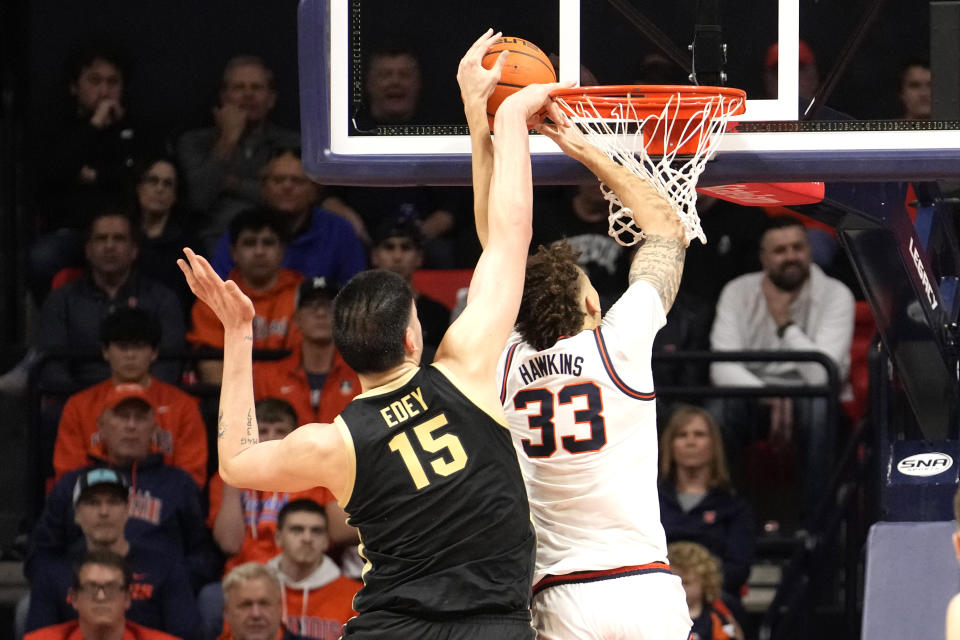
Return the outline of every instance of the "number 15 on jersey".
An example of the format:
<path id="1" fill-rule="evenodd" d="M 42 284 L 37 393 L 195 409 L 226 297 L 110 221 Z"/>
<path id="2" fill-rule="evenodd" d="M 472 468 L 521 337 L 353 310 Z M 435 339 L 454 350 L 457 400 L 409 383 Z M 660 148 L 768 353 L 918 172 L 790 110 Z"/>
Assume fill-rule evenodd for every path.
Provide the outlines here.
<path id="1" fill-rule="evenodd" d="M 442 413 L 415 426 L 413 432 L 420 447 L 415 446 L 406 432 L 397 433 L 388 443 L 391 451 L 399 453 L 412 479 L 417 490 L 427 487 L 430 483 L 423 459 L 429 454 L 446 453 L 426 460 L 434 473 L 445 477 L 461 471 L 465 466 L 468 458 L 459 438 L 451 433 L 444 433 L 438 436 L 433 435 L 435 431 L 448 424 L 446 416 Z"/>

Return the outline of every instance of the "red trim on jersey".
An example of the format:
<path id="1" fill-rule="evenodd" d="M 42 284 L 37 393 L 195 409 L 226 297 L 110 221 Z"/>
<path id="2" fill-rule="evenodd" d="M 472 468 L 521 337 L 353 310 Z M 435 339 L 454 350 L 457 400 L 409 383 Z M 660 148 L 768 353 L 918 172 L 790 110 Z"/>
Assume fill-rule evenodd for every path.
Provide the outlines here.
<path id="1" fill-rule="evenodd" d="M 669 564 L 662 562 L 654 562 L 646 564 L 621 567 L 612 569 L 596 571 L 582 571 L 561 575 L 549 575 L 540 580 L 532 589 L 532 595 L 534 596 L 544 589 L 562 584 L 583 583 L 651 573 L 665 573 L 672 574 Z"/>
<path id="2" fill-rule="evenodd" d="M 601 332 L 600 327 L 596 327 L 593 331 L 602 362 L 610 378 L 614 385 L 630 397 L 639 400 L 654 400 L 656 396 L 655 392 L 643 392 L 635 390 L 630 387 L 619 377 L 614 368 L 611 360 Z"/>
<path id="3" fill-rule="evenodd" d="M 515 351 L 520 344 L 521 343 L 514 343 L 508 350 L 505 361 L 500 396 L 501 405 L 505 402 L 506 398 L 507 383 L 510 369 Z"/>

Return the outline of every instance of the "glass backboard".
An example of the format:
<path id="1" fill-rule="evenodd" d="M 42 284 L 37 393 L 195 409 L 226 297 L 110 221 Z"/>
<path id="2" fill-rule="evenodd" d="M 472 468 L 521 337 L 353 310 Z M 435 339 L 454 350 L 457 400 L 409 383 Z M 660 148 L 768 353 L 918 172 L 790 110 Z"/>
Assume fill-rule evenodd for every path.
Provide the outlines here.
<path id="1" fill-rule="evenodd" d="M 488 26 L 530 40 L 557 57 L 560 79 L 582 80 L 584 84 L 687 84 L 691 66 L 709 60 L 704 48 L 694 57 L 687 48 L 709 16 L 702 12 L 707 0 L 664 3 L 651 0 L 527 0 L 520 11 L 514 2 L 460 3 L 432 0 L 398 3 L 387 0 L 302 0 L 299 11 L 301 98 L 305 162 L 312 176 L 328 184 L 465 184 L 469 182 L 469 142 L 454 74 L 462 53 Z M 842 181 L 925 180 L 953 177 L 960 172 L 960 113 L 934 114 L 943 119 L 906 119 L 900 88 L 900 71 L 914 61 L 942 70 L 944 94 L 953 95 L 957 61 L 944 63 L 931 49 L 931 9 L 924 3 L 908 8 L 893 6 L 872 15 L 873 2 L 829 3 L 795 0 L 749 3 L 715 2 L 726 50 L 726 85 L 747 90 L 748 104 L 701 179 L 702 184 L 750 181 Z M 414 114 L 397 119 L 375 117 L 368 82 L 378 54 L 408 51 L 418 59 L 422 86 Z M 535 179 L 541 183 L 568 183 L 588 179 L 587 173 L 546 139 L 536 135 L 531 141 Z"/>

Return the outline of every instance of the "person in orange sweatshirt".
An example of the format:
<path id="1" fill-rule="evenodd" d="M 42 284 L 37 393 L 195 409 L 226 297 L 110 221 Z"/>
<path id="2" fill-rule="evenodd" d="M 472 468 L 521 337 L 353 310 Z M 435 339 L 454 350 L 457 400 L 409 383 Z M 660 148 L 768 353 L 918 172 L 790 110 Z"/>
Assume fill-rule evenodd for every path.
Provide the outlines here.
<path id="1" fill-rule="evenodd" d="M 255 310 L 253 325 L 253 349 L 287 349 L 293 351 L 299 347 L 300 335 L 292 320 L 297 289 L 303 279 L 301 274 L 281 267 L 284 251 L 285 228 L 282 219 L 273 210 L 266 208 L 246 209 L 235 216 L 230 226 L 231 255 L 235 265 L 228 277 L 252 300 Z M 187 341 L 194 347 L 223 348 L 223 327 L 212 310 L 203 301 L 196 301 L 191 313 L 192 328 L 187 334 Z M 203 382 L 219 384 L 222 378 L 222 360 L 205 360 L 198 363 L 198 373 Z"/>
<path id="2" fill-rule="evenodd" d="M 56 481 L 69 471 L 90 465 L 90 456 L 104 458 L 105 452 L 97 422 L 105 407 L 105 401 L 119 385 L 135 385 L 140 387 L 154 409 L 154 418 L 156 423 L 151 452 L 163 454 L 165 463 L 186 470 L 201 489 L 206 483 L 208 453 L 205 427 L 196 398 L 152 376 L 149 368 L 157 359 L 162 330 L 155 316 L 140 308 L 121 307 L 103 320 L 99 329 L 103 356 L 110 366 L 111 378 L 70 396 L 61 415 L 54 447 L 53 462 Z"/>
<path id="3" fill-rule="evenodd" d="M 302 337 L 301 346 L 288 357 L 278 361 L 263 361 L 255 363 L 253 375 L 255 399 L 277 397 L 289 401 L 296 411 L 299 424 L 331 422 L 360 391 L 360 383 L 356 374 L 343 360 L 333 343 L 332 323 L 333 301 L 338 289 L 323 276 L 305 279 L 298 289 L 294 321 Z"/>
<path id="4" fill-rule="evenodd" d="M 276 570 L 283 589 L 283 621 L 288 630 L 297 635 L 315 640 L 337 640 L 342 635 L 342 625 L 357 614 L 352 605 L 353 598 L 362 586 L 361 582 L 343 576 L 338 566 L 325 552 L 329 546 L 326 511 L 311 499 L 297 499 L 289 502 L 279 511 L 276 540 L 281 553 L 266 564 Z"/>
<path id="5" fill-rule="evenodd" d="M 339 544 L 356 544 L 357 531 L 346 523 L 346 515 L 326 488 L 320 487 L 294 493 L 248 490 L 229 486 L 217 473 L 211 477 L 209 485 L 209 515 L 207 524 L 220 548 L 227 557 L 224 574 L 241 564 L 251 562 L 265 563 L 281 552 L 275 537 L 280 510 L 290 501 L 307 498 L 323 506 L 329 522 L 330 539 Z M 279 440 L 294 430 L 299 424 L 296 412 L 288 402 L 277 398 L 267 398 L 256 402 L 255 409 L 261 441 Z M 223 593 L 220 582 L 205 585 L 198 594 L 198 603 L 204 628 L 204 638 L 215 638 L 222 630 Z"/>
<path id="6" fill-rule="evenodd" d="M 41 628 L 26 634 L 23 640 L 99 640 L 107 638 L 114 640 L 179 640 L 175 636 L 131 622 L 126 619 L 126 612 L 132 602 L 130 572 L 122 556 L 107 550 L 89 551 L 78 564 L 74 574 L 74 584 L 69 593 L 69 598 L 78 615 L 76 620 Z"/>

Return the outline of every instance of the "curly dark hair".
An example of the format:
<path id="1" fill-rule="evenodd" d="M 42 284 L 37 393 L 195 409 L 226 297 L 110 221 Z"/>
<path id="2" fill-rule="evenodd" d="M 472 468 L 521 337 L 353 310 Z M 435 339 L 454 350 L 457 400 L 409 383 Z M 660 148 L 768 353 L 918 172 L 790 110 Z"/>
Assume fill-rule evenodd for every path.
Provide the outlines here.
<path id="1" fill-rule="evenodd" d="M 584 312 L 580 305 L 581 286 L 580 277 L 581 272 L 577 265 L 578 252 L 574 251 L 567 241 L 563 240 L 548 247 L 540 246 L 535 254 L 527 262 L 523 294 L 516 324 L 516 328 L 526 342 L 538 350 L 547 349 L 562 337 L 576 334 L 583 328 Z"/>

